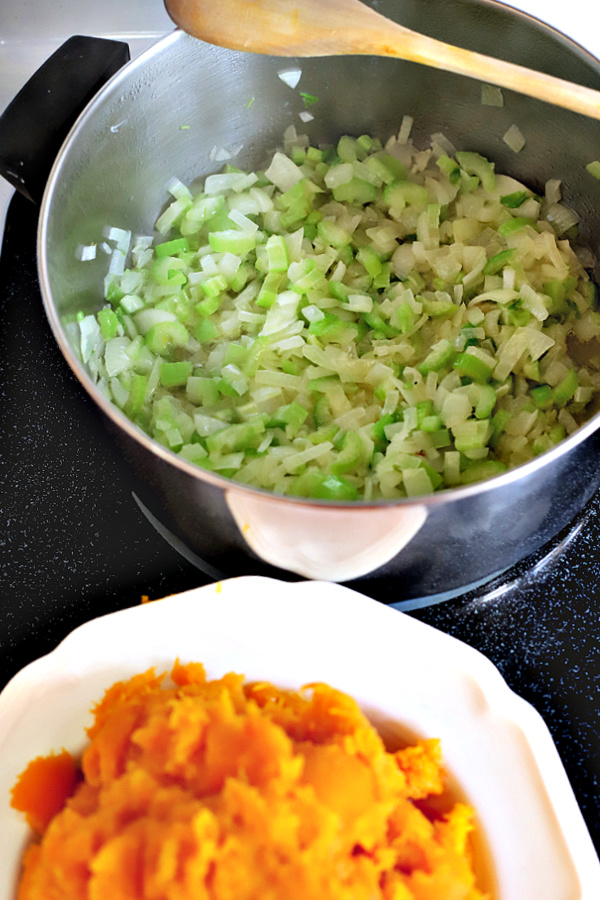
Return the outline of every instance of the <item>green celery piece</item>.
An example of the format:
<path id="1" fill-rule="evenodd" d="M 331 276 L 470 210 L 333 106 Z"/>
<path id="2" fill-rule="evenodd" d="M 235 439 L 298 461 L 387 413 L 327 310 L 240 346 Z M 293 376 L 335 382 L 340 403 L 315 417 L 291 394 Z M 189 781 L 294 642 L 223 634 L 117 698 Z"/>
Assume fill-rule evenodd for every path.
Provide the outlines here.
<path id="1" fill-rule="evenodd" d="M 254 273 L 253 267 L 247 264 L 241 264 L 238 268 L 236 272 L 230 280 L 229 286 L 234 293 L 240 293 L 247 283 L 250 278 Z"/>
<path id="2" fill-rule="evenodd" d="M 185 268 L 186 264 L 183 260 L 172 256 L 166 256 L 160 259 L 156 259 L 151 266 L 151 273 L 158 284 L 171 287 L 179 285 L 183 285 L 187 283 L 187 277 L 181 269 Z"/>
<path id="3" fill-rule="evenodd" d="M 371 433 L 377 449 L 378 449 L 383 451 L 389 442 L 389 441 L 385 433 L 385 427 L 397 421 L 395 414 L 387 413 L 382 415 L 378 421 L 373 424 Z"/>
<path id="4" fill-rule="evenodd" d="M 417 420 L 417 428 L 420 429 L 423 421 L 426 417 L 433 415 L 433 400 L 426 400 L 420 402 L 416 404 Z"/>
<path id="5" fill-rule="evenodd" d="M 278 293 L 285 275 L 274 271 L 268 273 L 265 278 L 255 301 L 257 306 L 268 309 L 274 305 L 277 299 Z"/>
<path id="6" fill-rule="evenodd" d="M 375 332 L 384 335 L 385 337 L 392 338 L 398 336 L 398 330 L 392 326 L 388 321 L 387 323 L 378 312 L 375 306 L 371 312 L 362 314 L 362 318 L 366 325 Z"/>
<path id="7" fill-rule="evenodd" d="M 446 174 L 453 185 L 457 183 L 460 179 L 460 167 L 456 162 L 446 155 L 441 155 L 436 161 L 437 166 Z"/>
<path id="8" fill-rule="evenodd" d="M 379 192 L 377 187 L 364 180 L 354 176 L 349 182 L 334 188 L 332 192 L 335 200 L 339 202 L 347 202 L 352 204 L 363 205 L 371 203 L 377 199 Z"/>
<path id="9" fill-rule="evenodd" d="M 411 290 L 416 295 L 426 287 L 426 282 L 422 275 L 414 269 L 402 282 L 406 288 Z"/>
<path id="10" fill-rule="evenodd" d="M 343 342 L 352 334 L 356 335 L 357 331 L 357 327 L 355 323 L 343 320 L 332 314 L 326 313 L 324 317 L 310 324 L 308 328 L 308 332 L 321 340 L 328 342 Z"/>
<path id="11" fill-rule="evenodd" d="M 353 291 L 346 285 L 339 281 L 329 280 L 328 283 L 329 294 L 341 303 L 347 302 L 348 297 Z"/>
<path id="12" fill-rule="evenodd" d="M 278 201 L 283 210 L 292 211 L 303 218 L 307 216 L 312 210 L 315 195 L 324 191 L 307 177 L 299 181 L 281 195 Z"/>
<path id="13" fill-rule="evenodd" d="M 506 308 L 506 315 L 508 322 L 518 328 L 525 326 L 530 322 L 532 315 L 528 310 L 521 307 L 522 302 L 520 298 L 517 301 Z"/>
<path id="14" fill-rule="evenodd" d="M 366 134 L 361 134 L 356 140 L 357 154 L 363 159 L 367 154 L 375 151 L 381 149 L 381 144 L 378 139 L 374 138 L 370 135 Z"/>
<path id="15" fill-rule="evenodd" d="M 160 377 L 160 383 L 167 388 L 185 385 L 192 372 L 192 363 L 188 361 L 178 361 L 174 362 L 162 362 L 159 369 Z"/>
<path id="16" fill-rule="evenodd" d="M 174 348 L 184 346 L 189 339 L 189 333 L 186 327 L 180 321 L 165 321 L 152 326 L 145 335 L 145 343 L 149 350 L 158 355 L 162 356 L 166 356 L 170 354 Z"/>
<path id="17" fill-rule="evenodd" d="M 284 237 L 280 235 L 271 235 L 266 242 L 266 248 L 269 272 L 278 273 L 286 273 L 289 266 L 289 257 L 286 243 Z"/>
<path id="18" fill-rule="evenodd" d="M 116 336 L 119 326 L 119 321 L 115 311 L 109 308 L 104 308 L 98 312 L 97 317 L 100 328 L 101 334 L 105 341 L 111 339 Z"/>
<path id="19" fill-rule="evenodd" d="M 531 227 L 537 230 L 537 224 L 534 219 L 522 217 L 513 217 L 513 218 L 501 224 L 498 228 L 498 234 L 504 237 L 508 236 L 522 230 L 527 227 Z"/>
<path id="20" fill-rule="evenodd" d="M 313 391 L 321 393 L 325 393 L 333 386 L 340 383 L 339 376 L 332 374 L 318 377 L 310 380 L 308 383 L 308 387 L 309 391 Z"/>
<path id="21" fill-rule="evenodd" d="M 380 178 L 383 183 L 390 184 L 395 181 L 402 180 L 406 180 L 407 173 L 405 168 L 401 162 L 394 157 L 387 155 L 382 155 L 378 156 L 369 156 L 365 161 L 366 167 L 375 175 Z"/>
<path id="22" fill-rule="evenodd" d="M 310 496 L 317 499 L 344 501 L 352 501 L 358 499 L 358 491 L 352 484 L 340 475 L 332 474 L 327 474 L 322 476 L 314 486 Z"/>
<path id="23" fill-rule="evenodd" d="M 216 295 L 206 297 L 202 300 L 195 304 L 194 309 L 199 315 L 207 317 L 213 315 L 221 306 L 223 298 L 221 294 L 214 294 Z"/>
<path id="24" fill-rule="evenodd" d="M 451 363 L 455 355 L 455 350 L 452 342 L 446 339 L 442 339 L 433 345 L 431 350 L 422 362 L 417 368 L 421 375 L 425 376 L 431 371 L 438 371 Z"/>
<path id="25" fill-rule="evenodd" d="M 421 430 L 430 435 L 429 440 L 433 449 L 439 449 L 450 446 L 452 441 L 449 430 L 442 427 L 442 419 L 438 416 L 434 416 L 428 417 L 424 420 Z M 437 428 L 429 430 L 426 426 L 430 420 L 436 419 Z"/>
<path id="26" fill-rule="evenodd" d="M 192 442 L 191 443 L 183 445 L 179 453 L 183 458 L 192 463 L 202 466 L 207 456 L 207 452 L 201 444 Z"/>
<path id="27" fill-rule="evenodd" d="M 566 436 L 566 428 L 561 424 L 557 424 L 559 425 L 554 426 L 549 433 L 549 437 L 553 444 L 560 443 Z"/>
<path id="28" fill-rule="evenodd" d="M 189 400 L 199 406 L 210 407 L 216 405 L 219 400 L 219 390 L 216 382 L 213 378 L 192 375 L 188 378 L 186 386 L 186 394 Z"/>
<path id="29" fill-rule="evenodd" d="M 428 476 L 434 491 L 438 489 L 443 483 L 443 479 L 442 475 L 435 470 L 426 460 L 422 459 L 420 462 L 420 468 L 423 468 L 426 472 Z"/>
<path id="30" fill-rule="evenodd" d="M 231 363 L 239 367 L 243 367 L 248 360 L 249 352 L 249 348 L 241 344 L 232 341 L 228 345 L 225 353 L 224 364 L 226 365 Z"/>
<path id="31" fill-rule="evenodd" d="M 129 392 L 129 396 L 124 408 L 127 415 L 134 419 L 141 410 L 144 405 L 148 379 L 145 375 L 135 373 L 132 377 Z"/>
<path id="32" fill-rule="evenodd" d="M 356 255 L 357 259 L 364 267 L 369 275 L 374 278 L 381 274 L 383 267 L 382 262 L 375 250 L 370 247 L 365 247 L 359 249 Z"/>
<path id="33" fill-rule="evenodd" d="M 355 139 L 348 135 L 343 135 L 339 140 L 337 146 L 337 154 L 342 162 L 353 162 L 357 160 L 357 144 Z"/>
<path id="34" fill-rule="evenodd" d="M 408 497 L 413 497 L 431 493 L 434 489 L 433 485 L 426 470 L 420 464 L 415 467 L 402 467 L 403 484 Z"/>
<path id="35" fill-rule="evenodd" d="M 547 384 L 542 384 L 532 388 L 529 392 L 537 408 L 544 410 L 550 409 L 554 404 L 554 393 L 552 387 Z"/>
<path id="36" fill-rule="evenodd" d="M 476 386 L 477 390 L 477 400 L 474 411 L 476 419 L 489 419 L 493 412 L 496 402 L 496 393 L 494 389 L 491 385 L 478 383 Z"/>
<path id="37" fill-rule="evenodd" d="M 572 276 L 568 276 L 564 280 L 558 279 L 553 279 L 544 284 L 544 293 L 550 298 L 552 302 L 549 308 L 550 315 L 568 311 L 568 307 L 566 303 L 567 298 L 577 285 L 577 279 Z"/>
<path id="38" fill-rule="evenodd" d="M 243 257 L 256 247 L 256 233 L 244 232 L 232 229 L 228 229 L 220 231 L 211 231 L 208 236 L 208 241 L 212 250 L 216 252 L 228 252 Z"/>
<path id="39" fill-rule="evenodd" d="M 504 409 L 499 409 L 492 417 L 490 422 L 491 432 L 489 444 L 492 449 L 496 448 L 499 439 L 508 421 L 511 417 L 510 413 Z"/>
<path id="40" fill-rule="evenodd" d="M 355 468 L 359 465 L 364 456 L 364 445 L 359 435 L 354 432 L 346 432 L 344 438 L 342 446 L 337 458 L 330 466 L 330 472 L 337 476 L 342 475 Z"/>
<path id="41" fill-rule="evenodd" d="M 349 233 L 331 220 L 323 219 L 317 223 L 317 233 L 326 243 L 336 249 L 351 243 L 351 237 Z"/>
<path id="42" fill-rule="evenodd" d="M 200 283 L 200 287 L 204 295 L 209 298 L 217 297 L 228 288 L 228 282 L 222 274 L 218 274 L 210 277 Z"/>
<path id="43" fill-rule="evenodd" d="M 579 381 L 577 373 L 575 369 L 570 369 L 562 380 L 554 388 L 554 399 L 557 406 L 564 406 L 574 395 L 579 385 Z"/>
<path id="44" fill-rule="evenodd" d="M 457 354 L 453 362 L 453 367 L 458 371 L 461 376 L 465 376 L 480 384 L 487 383 L 490 379 L 494 370 L 482 360 L 472 354 L 465 352 Z"/>
<path id="45" fill-rule="evenodd" d="M 586 165 L 586 169 L 595 179 L 600 179 L 600 161 L 594 160 Z"/>
<path id="46" fill-rule="evenodd" d="M 410 303 L 403 303 L 393 311 L 390 317 L 390 324 L 404 334 L 408 333 L 413 327 L 416 321 L 417 316 Z"/>
<path id="47" fill-rule="evenodd" d="M 529 360 L 523 364 L 523 373 L 524 377 L 532 381 L 540 382 L 541 381 L 539 360 L 531 361 L 533 360 Z"/>
<path id="48" fill-rule="evenodd" d="M 296 401 L 292 401 L 291 403 L 281 407 L 274 415 L 269 422 L 269 427 L 283 427 L 290 426 L 296 434 L 308 417 L 309 413 L 301 404 Z"/>
<path id="49" fill-rule="evenodd" d="M 318 163 L 322 162 L 324 154 L 322 150 L 318 148 L 313 146 L 306 147 L 306 156 L 307 160 L 311 162 Z"/>
<path id="50" fill-rule="evenodd" d="M 443 424 L 440 416 L 436 414 L 429 414 L 431 415 L 424 416 L 419 423 L 419 429 L 425 433 L 436 433 L 441 429 Z"/>
<path id="51" fill-rule="evenodd" d="M 251 448 L 255 448 L 259 442 L 266 429 L 268 417 L 262 415 L 256 417 L 251 421 L 229 425 L 210 434 L 206 438 L 206 445 L 209 453 L 221 455 Z"/>
<path id="52" fill-rule="evenodd" d="M 433 300 L 422 297 L 419 297 L 423 304 L 423 311 L 431 318 L 443 318 L 453 314 L 456 312 L 458 307 L 452 301 L 438 300 L 437 299 Z"/>
<path id="53" fill-rule="evenodd" d="M 495 187 L 495 181 L 494 164 L 480 154 L 469 151 L 458 151 L 456 154 L 456 159 L 463 171 L 468 175 L 478 177 L 485 191 L 493 191 Z"/>
<path id="54" fill-rule="evenodd" d="M 182 252 L 187 252 L 190 248 L 188 239 L 185 237 L 181 237 L 155 245 L 155 254 L 158 259 L 168 256 L 174 256 Z"/>
<path id="55" fill-rule="evenodd" d="M 192 327 L 192 336 L 200 343 L 208 343 L 214 341 L 217 337 L 219 332 L 215 324 L 209 319 L 205 319 Z"/>
<path id="56" fill-rule="evenodd" d="M 296 375 L 300 375 L 300 367 L 298 363 L 286 358 L 282 358 L 280 362 L 281 367 L 282 371 L 287 374 Z"/>
<path id="57" fill-rule="evenodd" d="M 490 258 L 485 265 L 483 271 L 483 275 L 494 275 L 501 271 L 508 263 L 514 254 L 514 249 L 508 249 L 499 252 Z"/>
<path id="58" fill-rule="evenodd" d="M 303 147 L 297 146 L 292 147 L 290 152 L 290 156 L 292 160 L 296 165 L 300 166 L 304 164 L 306 160 L 306 151 Z"/>
<path id="59" fill-rule="evenodd" d="M 490 421 L 487 419 L 468 419 L 459 426 L 453 427 L 454 440 L 456 449 L 462 453 L 485 447 L 490 436 Z"/>
<path id="60" fill-rule="evenodd" d="M 510 209 L 518 208 L 532 195 L 525 191 L 519 191 L 503 196 L 500 199 L 501 204 Z"/>
<path id="61" fill-rule="evenodd" d="M 318 429 L 319 428 L 323 428 L 332 424 L 332 416 L 327 395 L 323 393 L 316 402 L 313 408 L 313 418 Z M 336 431 L 338 426 L 334 426 Z"/>
<path id="62" fill-rule="evenodd" d="M 223 366 L 221 370 L 221 377 L 218 383 L 219 390 L 226 396 L 235 397 L 240 397 L 246 394 L 249 386 L 247 377 L 240 369 L 240 368 L 232 363 Z"/>
<path id="63" fill-rule="evenodd" d="M 406 205 L 422 206 L 426 206 L 428 202 L 428 194 L 427 189 L 423 186 L 410 181 L 397 181 L 385 187 L 383 194 L 384 203 L 390 208 L 403 209 Z"/>
<path id="64" fill-rule="evenodd" d="M 392 276 L 392 268 L 390 262 L 384 262 L 381 267 L 381 271 L 373 277 L 373 288 L 376 290 L 385 290 L 389 288 Z"/>

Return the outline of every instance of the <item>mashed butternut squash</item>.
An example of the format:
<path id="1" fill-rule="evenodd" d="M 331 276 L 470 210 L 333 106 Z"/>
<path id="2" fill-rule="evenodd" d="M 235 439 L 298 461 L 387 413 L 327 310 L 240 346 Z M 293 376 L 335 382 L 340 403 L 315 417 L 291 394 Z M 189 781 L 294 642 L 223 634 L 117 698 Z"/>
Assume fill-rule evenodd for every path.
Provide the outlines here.
<path id="1" fill-rule="evenodd" d="M 378 900 L 485 900 L 476 886 L 469 849 L 473 810 L 459 802 L 444 816 L 430 813 L 426 798 L 443 793 L 444 783 L 439 741 L 427 740 L 391 753 L 352 698 L 324 684 L 313 684 L 298 692 L 280 689 L 268 683 L 245 683 L 243 676 L 231 673 L 218 680 L 207 680 L 201 664 L 174 665 L 170 684 L 152 670 L 111 686 L 97 706 L 78 780 L 68 753 L 32 761 L 13 789 L 12 805 L 24 812 L 41 837 L 26 850 L 18 900 Z"/>

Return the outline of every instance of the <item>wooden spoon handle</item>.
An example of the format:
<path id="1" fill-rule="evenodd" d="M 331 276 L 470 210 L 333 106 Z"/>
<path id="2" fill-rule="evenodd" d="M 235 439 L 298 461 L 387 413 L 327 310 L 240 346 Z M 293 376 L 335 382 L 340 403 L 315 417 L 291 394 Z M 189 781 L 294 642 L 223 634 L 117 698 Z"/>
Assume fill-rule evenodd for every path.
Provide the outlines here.
<path id="1" fill-rule="evenodd" d="M 397 25 L 395 29 L 397 36 L 381 34 L 382 41 L 378 54 L 397 57 L 474 78 L 480 81 L 506 88 L 596 119 L 600 119 L 600 92 L 556 77 L 515 64 L 471 51 L 424 36 Z"/>
<path id="2" fill-rule="evenodd" d="M 279 56 L 309 57 L 332 55 L 378 55 L 403 59 L 474 78 L 487 83 L 513 90 L 600 120 L 600 92 L 543 73 L 454 46 L 415 32 L 383 16 L 359 0 L 164 0 L 169 14 L 182 29 L 203 40 L 234 49 Z"/>

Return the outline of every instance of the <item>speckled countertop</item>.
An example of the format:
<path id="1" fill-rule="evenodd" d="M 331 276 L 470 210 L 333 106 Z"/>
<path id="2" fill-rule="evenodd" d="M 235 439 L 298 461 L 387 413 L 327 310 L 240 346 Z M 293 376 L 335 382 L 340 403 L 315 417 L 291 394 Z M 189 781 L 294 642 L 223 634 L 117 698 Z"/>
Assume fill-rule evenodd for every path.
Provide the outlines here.
<path id="1" fill-rule="evenodd" d="M 210 579 L 157 533 L 140 508 L 132 492 L 130 475 L 116 455 L 92 404 L 72 376 L 53 339 L 42 308 L 35 270 L 36 210 L 17 196 L 10 205 L 0 268 L 0 687 L 24 664 L 47 651 L 76 626 L 94 616 L 136 604 L 144 594 L 152 599 L 205 583 Z M 565 532 L 535 555 L 483 588 L 410 614 L 478 648 L 496 664 L 511 687 L 540 711 L 551 731 L 596 846 L 600 848 L 600 500 L 600 493 Z M 544 11 L 533 0 L 513 4 L 553 22 L 592 49 L 583 29 L 584 1 L 569 5 L 570 28 L 563 5 L 544 3 Z"/>

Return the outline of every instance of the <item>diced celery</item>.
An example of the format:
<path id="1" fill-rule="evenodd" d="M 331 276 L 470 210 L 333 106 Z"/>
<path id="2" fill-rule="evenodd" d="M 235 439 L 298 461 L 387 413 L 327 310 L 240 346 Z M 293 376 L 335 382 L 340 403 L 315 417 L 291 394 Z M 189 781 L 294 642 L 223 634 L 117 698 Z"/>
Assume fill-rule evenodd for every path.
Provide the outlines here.
<path id="1" fill-rule="evenodd" d="M 342 475 L 357 467 L 364 458 L 364 445 L 362 440 L 359 435 L 353 432 L 346 432 L 344 436 L 342 447 L 336 459 L 330 466 L 330 472 L 335 475 Z"/>
<path id="2" fill-rule="evenodd" d="M 439 370 L 451 364 L 455 355 L 455 351 L 452 342 L 447 339 L 442 339 L 434 344 L 429 354 L 425 358 L 417 367 L 421 375 L 426 375 L 430 372 Z"/>
<path id="3" fill-rule="evenodd" d="M 216 252 L 229 252 L 244 257 L 256 247 L 256 234 L 252 233 L 239 231 L 232 229 L 210 232 L 208 238 L 211 248 Z"/>
<path id="4" fill-rule="evenodd" d="M 268 262 L 269 272 L 278 273 L 282 273 L 287 272 L 289 261 L 287 246 L 284 237 L 280 235 L 271 235 L 266 242 L 266 247 Z"/>
<path id="5" fill-rule="evenodd" d="M 183 251 L 189 251 L 189 241 L 185 236 L 155 245 L 155 253 L 157 258 L 162 258 L 166 256 L 174 256 Z"/>
<path id="6" fill-rule="evenodd" d="M 396 181 L 385 188 L 383 196 L 383 200 L 389 208 L 402 209 L 407 205 L 424 206 L 428 203 L 428 191 L 424 186 L 410 181 Z"/>
<path id="7" fill-rule="evenodd" d="M 503 269 L 505 265 L 509 262 L 515 253 L 514 249 L 507 249 L 500 252 L 491 257 L 485 265 L 483 271 L 483 275 L 494 275 Z"/>
<path id="8" fill-rule="evenodd" d="M 493 373 L 493 369 L 482 360 L 470 353 L 462 352 L 457 355 L 453 362 L 453 366 L 461 375 L 466 376 L 476 382 L 483 384 L 489 381 Z"/>
<path id="9" fill-rule="evenodd" d="M 160 383 L 166 388 L 186 385 L 192 371 L 192 364 L 188 361 L 178 361 L 176 362 L 162 362 L 160 366 Z"/>
<path id="10" fill-rule="evenodd" d="M 551 408 L 554 404 L 554 392 L 551 386 L 547 384 L 542 384 L 530 389 L 530 395 L 534 401 L 535 405 L 540 409 L 545 410 Z"/>
<path id="11" fill-rule="evenodd" d="M 475 176 L 479 179 L 484 190 L 489 191 L 493 191 L 495 187 L 495 180 L 494 164 L 481 155 L 477 153 L 469 151 L 458 151 L 456 154 L 457 161 L 464 172 L 471 176 Z"/>
<path id="12" fill-rule="evenodd" d="M 531 195 L 525 191 L 518 191 L 507 195 L 505 195 L 500 198 L 500 202 L 507 208 L 512 209 L 520 207 Z"/>
<path id="13" fill-rule="evenodd" d="M 189 333 L 186 327 L 180 321 L 163 321 L 151 327 L 145 335 L 145 339 L 146 345 L 152 352 L 162 356 L 170 354 L 175 347 L 181 347 L 185 345 L 189 338 Z"/>
<path id="14" fill-rule="evenodd" d="M 114 311 L 109 308 L 104 308 L 98 312 L 97 316 L 100 327 L 101 334 L 105 341 L 115 337 L 119 328 L 119 321 Z"/>
<path id="15" fill-rule="evenodd" d="M 351 181 L 336 188 L 332 192 L 336 201 L 363 205 L 374 202 L 378 196 L 378 188 L 360 178 L 354 177 Z"/>
<path id="16" fill-rule="evenodd" d="M 192 403 L 199 405 L 208 407 L 217 405 L 219 398 L 219 391 L 216 383 L 214 379 L 208 377 L 191 375 L 187 380 L 186 387 L 186 393 Z"/>
<path id="17" fill-rule="evenodd" d="M 557 406 L 564 406 L 568 401 L 572 399 L 578 387 L 579 383 L 577 372 L 575 369 L 569 369 L 564 378 L 554 387 L 554 400 Z"/>
<path id="18" fill-rule="evenodd" d="M 218 330 L 213 322 L 208 319 L 206 319 L 193 326 L 192 331 L 193 337 L 200 343 L 205 343 L 214 341 L 218 336 Z"/>
<path id="19" fill-rule="evenodd" d="M 521 231 L 527 227 L 535 227 L 536 223 L 533 219 L 522 217 L 513 217 L 513 218 L 501 224 L 498 228 L 498 232 L 503 238 Z"/>
<path id="20" fill-rule="evenodd" d="M 344 229 L 331 220 L 323 219 L 317 223 L 317 233 L 323 240 L 334 248 L 338 248 L 351 243 L 351 235 Z"/>

